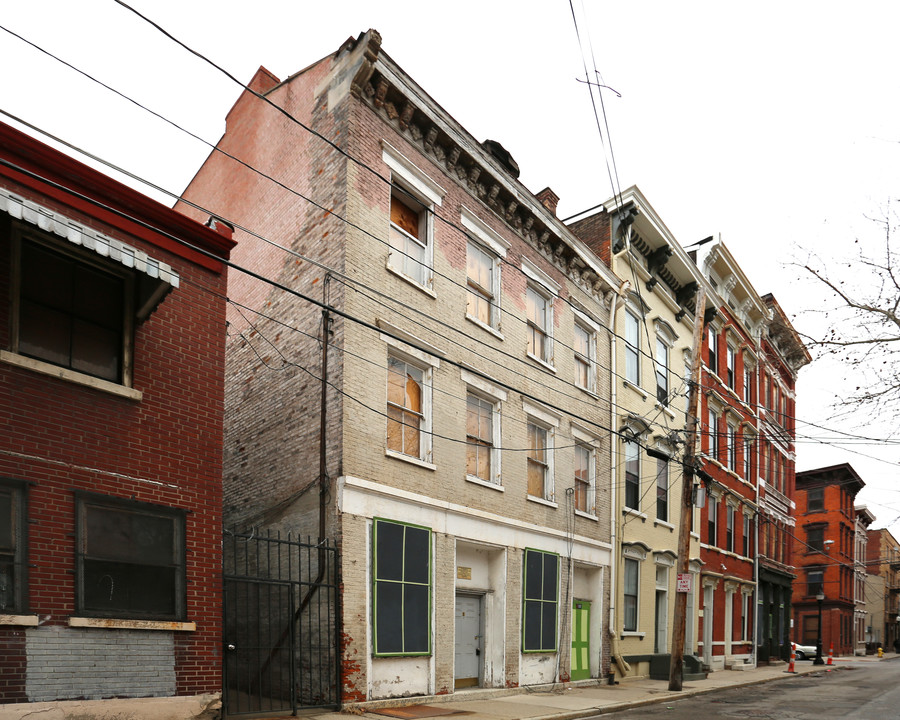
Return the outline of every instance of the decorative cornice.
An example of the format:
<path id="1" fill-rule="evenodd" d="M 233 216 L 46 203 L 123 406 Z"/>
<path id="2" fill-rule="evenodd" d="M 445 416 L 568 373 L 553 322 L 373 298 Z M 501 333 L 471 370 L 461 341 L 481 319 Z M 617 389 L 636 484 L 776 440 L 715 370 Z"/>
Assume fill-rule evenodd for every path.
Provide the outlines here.
<path id="1" fill-rule="evenodd" d="M 537 208 L 543 206 L 536 197 L 533 204 L 515 192 L 510 183 L 516 178 L 501 178 L 499 165 L 477 152 L 464 147 L 427 112 L 384 74 L 375 65 L 364 82 L 355 82 L 363 76 L 362 70 L 357 75 L 353 85 L 354 93 L 408 141 L 419 149 L 495 213 L 520 238 L 540 252 L 563 273 L 590 293 L 600 298 L 609 290 L 610 282 L 588 265 L 569 239 L 562 235 Z"/>

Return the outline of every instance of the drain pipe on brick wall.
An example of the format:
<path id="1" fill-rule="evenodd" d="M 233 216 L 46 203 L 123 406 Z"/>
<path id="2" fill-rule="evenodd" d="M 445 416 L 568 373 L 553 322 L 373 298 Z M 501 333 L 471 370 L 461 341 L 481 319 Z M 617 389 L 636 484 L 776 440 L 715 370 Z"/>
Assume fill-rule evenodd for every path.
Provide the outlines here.
<path id="1" fill-rule="evenodd" d="M 617 474 L 618 436 L 614 433 L 617 426 L 617 362 L 616 315 L 630 284 L 626 279 L 615 293 L 611 293 L 608 320 L 611 329 L 610 376 L 610 426 L 611 430 L 610 441 L 610 523 L 612 556 L 610 566 L 610 582 L 609 620 L 610 652 L 622 676 L 632 670 L 620 653 L 616 628 L 617 566 L 619 554 L 617 546 L 619 534 L 618 530 L 619 514 L 617 510 Z M 614 674 L 614 670 L 610 667 L 609 673 Z"/>

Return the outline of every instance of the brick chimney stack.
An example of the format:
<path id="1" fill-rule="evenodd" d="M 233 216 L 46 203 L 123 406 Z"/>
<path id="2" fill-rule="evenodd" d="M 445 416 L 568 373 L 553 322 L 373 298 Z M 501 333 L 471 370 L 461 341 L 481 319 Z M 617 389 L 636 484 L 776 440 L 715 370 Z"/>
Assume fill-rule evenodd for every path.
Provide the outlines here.
<path id="1" fill-rule="evenodd" d="M 558 203 L 560 198 L 550 187 L 547 187 L 537 193 L 536 197 L 555 217 Z"/>

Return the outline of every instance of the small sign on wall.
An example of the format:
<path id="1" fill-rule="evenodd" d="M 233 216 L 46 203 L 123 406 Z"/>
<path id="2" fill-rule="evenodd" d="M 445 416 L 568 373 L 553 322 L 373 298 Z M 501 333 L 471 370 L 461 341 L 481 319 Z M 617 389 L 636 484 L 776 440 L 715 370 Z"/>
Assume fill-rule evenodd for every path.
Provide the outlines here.
<path id="1" fill-rule="evenodd" d="M 472 576 L 472 571 L 471 567 L 457 566 L 457 579 L 471 580 Z"/>
<path id="2" fill-rule="evenodd" d="M 692 589 L 692 573 L 678 573 L 676 591 L 680 593 L 690 593 Z"/>

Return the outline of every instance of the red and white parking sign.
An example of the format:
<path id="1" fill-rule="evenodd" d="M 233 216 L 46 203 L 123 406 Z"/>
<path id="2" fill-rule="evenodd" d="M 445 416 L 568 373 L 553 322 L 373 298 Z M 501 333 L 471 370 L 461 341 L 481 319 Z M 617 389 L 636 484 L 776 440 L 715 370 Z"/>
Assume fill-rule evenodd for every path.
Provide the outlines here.
<path id="1" fill-rule="evenodd" d="M 692 577 L 691 573 L 678 573 L 677 578 L 677 584 L 676 591 L 680 593 L 689 593 L 692 589 Z"/>

